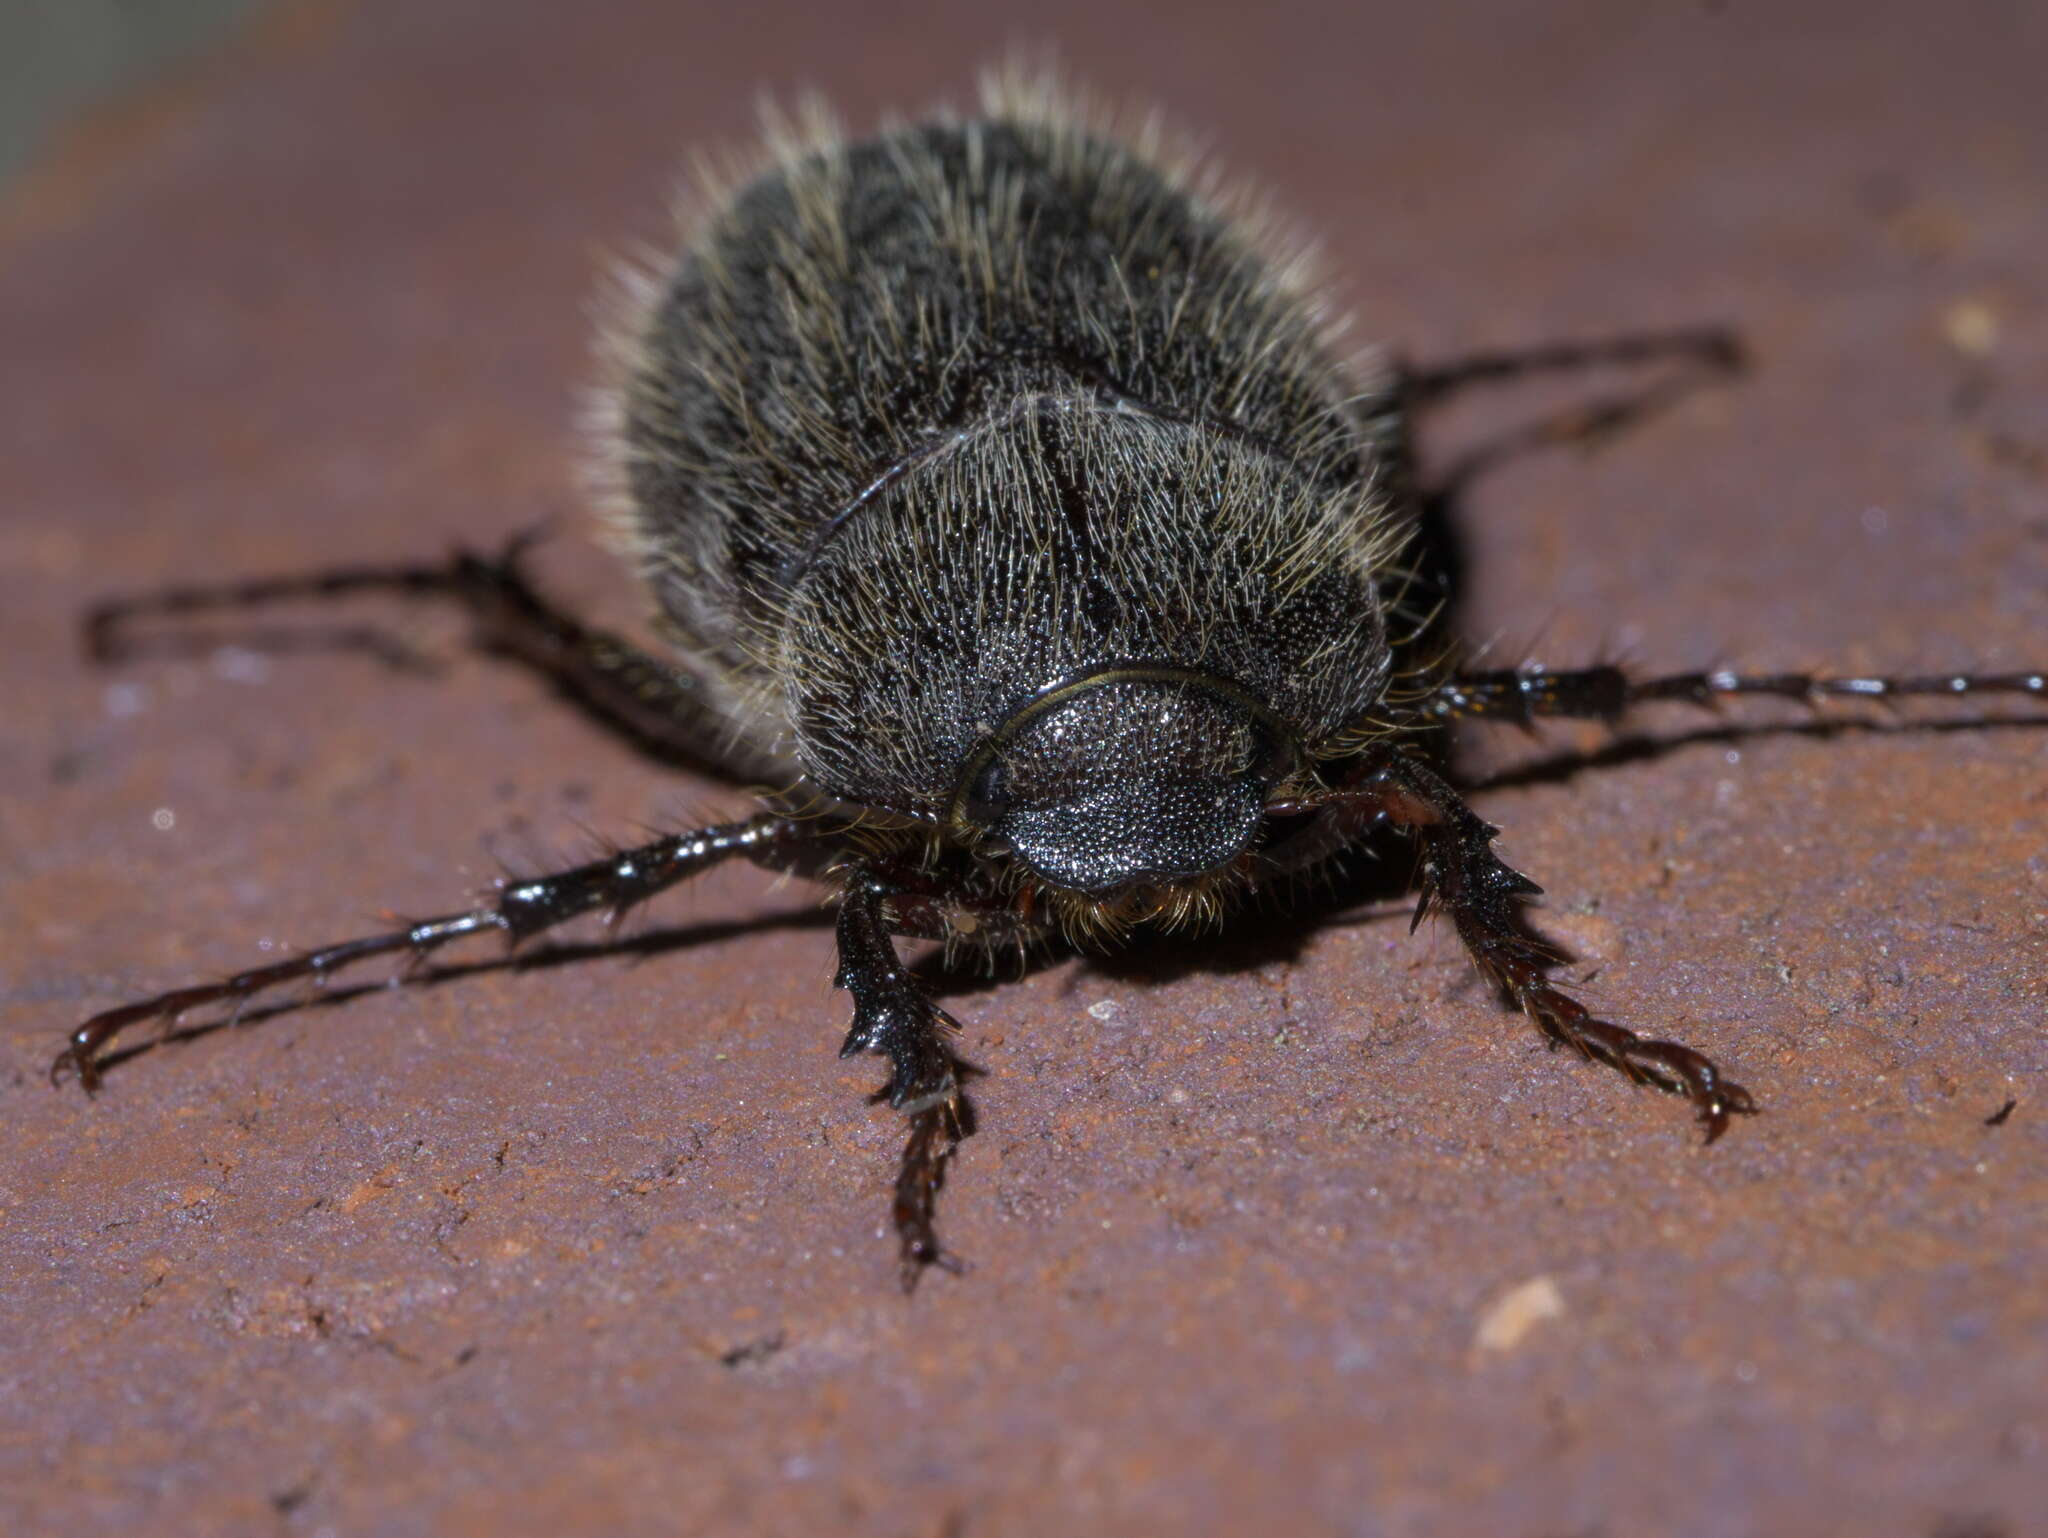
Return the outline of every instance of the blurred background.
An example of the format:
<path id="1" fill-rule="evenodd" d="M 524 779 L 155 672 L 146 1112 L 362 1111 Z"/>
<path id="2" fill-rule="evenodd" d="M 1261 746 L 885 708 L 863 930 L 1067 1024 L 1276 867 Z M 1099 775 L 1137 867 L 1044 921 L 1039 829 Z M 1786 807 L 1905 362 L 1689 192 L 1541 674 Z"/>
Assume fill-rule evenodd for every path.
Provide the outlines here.
<path id="1" fill-rule="evenodd" d="M 0 7 L 0 188 L 4 188 L 46 143 L 51 131 L 69 121 L 76 112 L 124 91 L 141 87 L 167 71 L 203 55 L 261 8 L 265 0 L 9 0 Z"/>

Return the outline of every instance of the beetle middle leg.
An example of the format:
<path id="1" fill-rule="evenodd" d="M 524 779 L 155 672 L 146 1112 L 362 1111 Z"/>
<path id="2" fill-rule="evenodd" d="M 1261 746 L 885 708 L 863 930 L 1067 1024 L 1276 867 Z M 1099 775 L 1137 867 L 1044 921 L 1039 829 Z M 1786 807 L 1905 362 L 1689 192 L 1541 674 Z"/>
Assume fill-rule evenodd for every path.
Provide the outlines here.
<path id="1" fill-rule="evenodd" d="M 1548 980 L 1545 972 L 1558 959 L 1519 924 L 1517 903 L 1542 889 L 1499 859 L 1491 844 L 1499 830 L 1478 817 L 1435 771 L 1405 755 L 1383 750 L 1371 756 L 1338 789 L 1310 799 L 1309 807 L 1356 832 L 1383 821 L 1409 832 L 1422 843 L 1422 891 L 1411 929 L 1434 907 L 1443 909 L 1479 968 L 1497 982 L 1554 1044 L 1563 1043 L 1640 1081 L 1689 1097 L 1710 1143 L 1723 1133 L 1731 1114 L 1754 1111 L 1754 1099 L 1704 1055 L 1679 1043 L 1650 1039 L 1599 1018 Z"/>

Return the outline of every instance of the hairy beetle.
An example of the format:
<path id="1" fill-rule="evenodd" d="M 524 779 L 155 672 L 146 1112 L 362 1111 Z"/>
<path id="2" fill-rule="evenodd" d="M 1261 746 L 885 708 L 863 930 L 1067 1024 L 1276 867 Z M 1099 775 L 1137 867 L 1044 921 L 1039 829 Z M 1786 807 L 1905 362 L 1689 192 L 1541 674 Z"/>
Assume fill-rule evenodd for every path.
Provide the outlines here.
<path id="1" fill-rule="evenodd" d="M 479 932 L 519 942 L 583 913 L 619 914 L 711 864 L 737 857 L 822 879 L 837 897 L 838 982 L 854 1000 L 843 1051 L 889 1058 L 888 1099 L 910 1119 L 894 1204 L 906 1285 L 944 1256 L 933 1225 L 934 1196 L 963 1124 L 952 1025 L 897 957 L 894 936 L 1027 953 L 1047 940 L 1105 944 L 1139 924 L 1208 922 L 1246 889 L 1289 881 L 1385 824 L 1418 844 L 1422 904 L 1446 913 L 1475 960 L 1551 1039 L 1690 1099 L 1710 1141 L 1753 1099 L 1701 1053 L 1596 1018 L 1546 978 L 1551 955 L 1515 917 L 1534 885 L 1495 856 L 1493 834 L 1421 751 L 1435 729 L 1457 718 L 1617 717 L 1641 701 L 2048 693 L 2040 673 L 1903 678 L 1753 677 L 1715 671 L 1641 680 L 1620 669 L 1462 671 L 1419 634 L 1409 561 L 1420 513 L 1405 440 L 1410 413 L 1463 383 L 1531 369 L 1674 355 L 1727 364 L 1727 338 L 1699 333 L 1414 370 L 1347 358 L 1302 266 L 1245 196 L 1218 186 L 1150 137 L 1097 128 L 1044 84 L 1006 77 L 990 84 L 978 117 L 939 116 L 850 143 L 819 123 L 775 135 L 764 169 L 712 202 L 677 259 L 635 281 L 599 428 L 607 493 L 676 653 L 656 658 L 551 608 L 522 575 L 518 554 L 173 592 L 100 610 L 92 634 L 108 655 L 133 617 L 374 588 L 454 596 L 481 617 L 491 642 L 564 679 L 613 718 L 737 780 L 773 786 L 756 816 L 648 842 L 557 874 L 506 881 L 481 905 L 112 1009 L 81 1024 L 51 1070 L 97 1086 L 104 1054 L 125 1027 L 251 997 L 376 955 L 420 956 Z"/>

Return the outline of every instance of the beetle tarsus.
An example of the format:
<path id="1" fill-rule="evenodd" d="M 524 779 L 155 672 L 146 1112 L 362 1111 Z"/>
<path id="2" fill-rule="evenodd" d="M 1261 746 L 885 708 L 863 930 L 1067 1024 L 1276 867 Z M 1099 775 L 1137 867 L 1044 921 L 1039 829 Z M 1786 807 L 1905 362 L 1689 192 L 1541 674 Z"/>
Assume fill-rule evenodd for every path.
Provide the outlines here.
<path id="1" fill-rule="evenodd" d="M 962 1262 L 939 1243 L 935 1227 L 936 1197 L 944 1182 L 947 1165 L 965 1132 L 955 1101 L 945 1101 L 913 1114 L 895 1186 L 892 1214 L 899 1241 L 899 1280 L 905 1294 L 914 1291 L 925 1270 L 935 1267 L 957 1275 L 965 1268 Z"/>
<path id="2" fill-rule="evenodd" d="M 1433 908 L 1448 914 L 1477 966 L 1495 980 L 1554 1045 L 1563 1044 L 1640 1082 L 1689 1098 L 1711 1144 L 1725 1131 L 1730 1115 L 1756 1110 L 1751 1094 L 1727 1078 L 1710 1058 L 1681 1044 L 1648 1038 L 1593 1015 L 1586 1007 L 1548 981 L 1546 970 L 1560 958 L 1519 924 L 1519 901 L 1541 889 L 1501 860 L 1491 846 L 1497 830 L 1475 814 L 1437 773 L 1405 755 L 1387 752 L 1365 762 L 1352 780 L 1333 794 L 1330 804 L 1355 823 L 1386 818 L 1422 842 L 1422 911 Z"/>

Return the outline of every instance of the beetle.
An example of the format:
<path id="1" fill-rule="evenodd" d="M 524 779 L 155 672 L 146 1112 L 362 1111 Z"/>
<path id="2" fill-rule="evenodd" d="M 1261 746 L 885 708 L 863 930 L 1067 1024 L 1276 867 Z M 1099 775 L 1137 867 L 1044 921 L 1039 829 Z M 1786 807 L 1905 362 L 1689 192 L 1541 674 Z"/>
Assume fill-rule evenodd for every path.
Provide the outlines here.
<path id="1" fill-rule="evenodd" d="M 841 1052 L 888 1059 L 887 1098 L 909 1124 L 893 1198 L 903 1284 L 950 1260 L 935 1231 L 936 1193 L 964 1127 L 953 1021 L 898 958 L 897 937 L 1026 956 L 1054 942 L 1110 945 L 1137 927 L 1213 924 L 1247 891 L 1288 884 L 1385 826 L 1417 846 L 1421 917 L 1440 909 L 1479 966 L 1550 1040 L 1688 1099 L 1710 1142 L 1756 1101 L 1704 1053 L 1599 1019 L 1547 977 L 1556 955 L 1520 924 L 1519 905 L 1541 889 L 1498 857 L 1486 823 L 1430 760 L 1438 730 L 1459 719 L 1617 718 L 1645 701 L 2048 693 L 2041 673 L 1881 678 L 1461 667 L 1432 641 L 1412 559 L 1422 512 L 1407 440 L 1414 413 L 1464 384 L 1533 369 L 1678 356 L 1729 366 L 1736 351 L 1718 332 L 1542 351 L 1419 370 L 1347 355 L 1309 273 L 1249 195 L 1221 186 L 1150 131 L 1121 135 L 1041 81 L 1013 73 L 988 83 L 977 116 L 938 115 L 851 142 L 818 119 L 772 133 L 764 165 L 710 204 L 677 256 L 633 280 L 599 414 L 603 491 L 673 650 L 658 656 L 559 611 L 527 579 L 520 540 L 500 555 L 171 592 L 100 608 L 89 633 L 106 656 L 135 616 L 375 589 L 454 597 L 480 620 L 489 643 L 555 675 L 615 721 L 736 781 L 769 786 L 753 816 L 655 839 L 552 874 L 505 880 L 478 905 L 110 1009 L 78 1025 L 50 1072 L 94 1090 L 119 1033 L 388 955 L 417 960 L 480 933 L 518 944 L 588 912 L 617 916 L 710 866 L 734 859 L 818 878 L 836 899 L 837 983 L 854 1007 Z"/>

